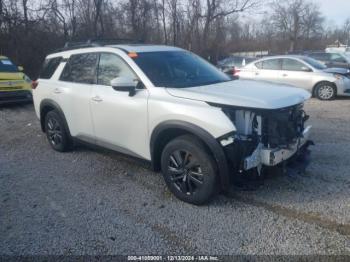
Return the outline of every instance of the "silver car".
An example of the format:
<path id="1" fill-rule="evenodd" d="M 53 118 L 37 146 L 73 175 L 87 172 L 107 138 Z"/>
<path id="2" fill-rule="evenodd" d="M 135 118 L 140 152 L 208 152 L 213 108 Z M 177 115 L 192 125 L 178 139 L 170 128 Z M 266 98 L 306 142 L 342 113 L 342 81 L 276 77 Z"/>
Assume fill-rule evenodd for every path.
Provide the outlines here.
<path id="1" fill-rule="evenodd" d="M 350 72 L 348 69 L 338 68 L 328 68 L 319 62 L 311 58 L 304 56 L 277 56 L 267 57 L 253 62 L 242 68 L 239 74 L 239 79 L 250 79 L 288 84 L 297 87 L 304 88 L 321 100 L 330 100 L 334 98 L 338 95 L 350 96 Z"/>

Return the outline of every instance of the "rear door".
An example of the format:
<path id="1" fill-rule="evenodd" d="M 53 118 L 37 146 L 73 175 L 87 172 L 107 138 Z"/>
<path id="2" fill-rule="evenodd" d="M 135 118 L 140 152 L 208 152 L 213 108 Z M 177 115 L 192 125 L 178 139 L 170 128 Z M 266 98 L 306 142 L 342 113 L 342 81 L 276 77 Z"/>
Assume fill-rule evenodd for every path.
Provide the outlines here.
<path id="1" fill-rule="evenodd" d="M 60 75 L 59 80 L 53 89 L 54 101 L 58 102 L 65 116 L 72 136 L 78 137 L 80 139 L 85 141 L 94 143 L 95 139 L 90 111 L 90 103 L 92 88 L 96 81 L 96 69 L 98 58 L 98 53 L 83 53 L 71 55 L 63 70 L 62 74 Z"/>
<path id="2" fill-rule="evenodd" d="M 269 81 L 272 82 L 279 82 L 278 73 L 281 69 L 281 59 L 276 58 L 274 59 L 269 59 L 261 61 L 255 63 L 256 68 L 258 68 L 253 71 L 253 76 L 255 80 Z"/>
<path id="3" fill-rule="evenodd" d="M 126 77 L 136 79 L 137 81 L 138 77 L 125 61 L 118 55 L 114 53 L 101 53 L 99 61 L 97 83 L 93 89 L 91 99 L 91 109 L 95 132 L 98 144 L 105 147 L 142 158 L 149 158 L 148 120 L 148 116 L 147 105 L 149 93 L 146 88 L 137 89 L 135 96 L 129 96 L 128 92 L 115 90 L 111 85 L 111 80 L 118 77 Z"/>

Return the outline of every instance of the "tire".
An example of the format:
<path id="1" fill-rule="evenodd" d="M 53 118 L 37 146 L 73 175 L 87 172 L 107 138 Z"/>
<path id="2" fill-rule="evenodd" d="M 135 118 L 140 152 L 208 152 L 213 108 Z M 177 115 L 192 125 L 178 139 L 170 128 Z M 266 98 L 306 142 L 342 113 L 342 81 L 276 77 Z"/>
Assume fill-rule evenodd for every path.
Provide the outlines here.
<path id="1" fill-rule="evenodd" d="M 197 138 L 191 135 L 185 135 L 174 139 L 167 144 L 162 152 L 161 163 L 162 174 L 169 189 L 177 198 L 185 202 L 197 205 L 201 205 L 210 201 L 218 191 L 217 167 L 214 160 L 207 150 L 203 143 Z"/>
<path id="2" fill-rule="evenodd" d="M 318 84 L 317 84 L 315 88 L 315 96 L 320 100 L 333 100 L 336 96 L 336 90 L 335 86 L 331 83 L 327 82 L 323 82 Z"/>
<path id="3" fill-rule="evenodd" d="M 71 147 L 71 142 L 63 120 L 59 114 L 58 115 L 57 111 L 53 110 L 53 111 L 48 112 L 45 117 L 45 130 L 47 138 L 49 143 L 53 149 L 59 152 L 64 152 L 68 151 Z"/>

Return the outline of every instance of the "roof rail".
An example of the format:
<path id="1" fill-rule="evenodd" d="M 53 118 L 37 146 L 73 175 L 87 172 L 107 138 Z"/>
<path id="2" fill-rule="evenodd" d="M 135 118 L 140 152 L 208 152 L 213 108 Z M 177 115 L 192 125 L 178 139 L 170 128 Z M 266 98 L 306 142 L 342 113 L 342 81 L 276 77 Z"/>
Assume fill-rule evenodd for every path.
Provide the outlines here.
<path id="1" fill-rule="evenodd" d="M 63 48 L 60 48 L 54 51 L 58 52 L 61 51 L 65 51 L 83 48 L 94 47 L 99 47 L 108 45 L 127 44 L 142 44 L 145 42 L 141 40 L 140 40 L 121 38 L 117 39 L 90 39 L 85 42 L 81 41 L 77 42 L 66 42 Z"/>

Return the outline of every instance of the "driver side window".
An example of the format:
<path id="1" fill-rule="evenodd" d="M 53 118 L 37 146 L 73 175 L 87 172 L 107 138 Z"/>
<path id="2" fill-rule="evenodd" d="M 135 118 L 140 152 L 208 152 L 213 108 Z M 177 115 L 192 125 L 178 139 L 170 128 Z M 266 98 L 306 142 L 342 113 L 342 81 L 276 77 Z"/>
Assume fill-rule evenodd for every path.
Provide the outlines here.
<path id="1" fill-rule="evenodd" d="M 307 66 L 300 62 L 296 60 L 292 59 L 283 59 L 283 62 L 282 69 L 288 71 L 308 71 L 310 70 Z"/>
<path id="2" fill-rule="evenodd" d="M 115 78 L 119 77 L 123 77 L 136 78 L 135 74 L 122 58 L 114 54 L 108 53 L 102 53 L 100 56 L 99 66 L 98 67 L 97 84 L 102 85 L 111 86 L 110 82 Z"/>

